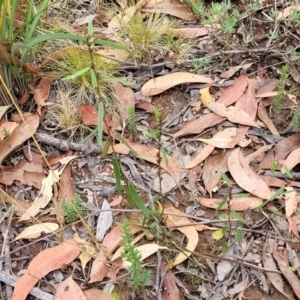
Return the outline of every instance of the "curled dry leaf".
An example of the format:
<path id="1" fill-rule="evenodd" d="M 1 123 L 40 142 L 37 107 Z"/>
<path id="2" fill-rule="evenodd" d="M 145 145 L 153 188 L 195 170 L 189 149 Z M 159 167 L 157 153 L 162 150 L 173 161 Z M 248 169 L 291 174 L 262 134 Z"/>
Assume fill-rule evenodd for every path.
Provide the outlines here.
<path id="1" fill-rule="evenodd" d="M 212 156 L 209 157 L 206 161 L 203 170 L 202 178 L 206 189 L 209 193 L 210 197 L 212 197 L 212 192 L 213 190 L 217 185 L 221 179 L 221 173 L 225 173 L 229 170 L 228 167 L 227 160 L 228 162 L 228 157 L 231 152 L 231 150 L 227 150 L 226 152 L 223 152 L 218 155 Z"/>
<path id="2" fill-rule="evenodd" d="M 155 164 L 158 164 L 157 159 L 158 151 L 159 150 L 153 147 L 141 144 L 137 144 L 129 143 L 130 147 L 138 154 L 140 158 Z M 172 176 L 176 182 L 178 184 L 180 180 L 182 169 L 180 161 L 174 157 L 167 156 L 167 158 L 168 162 L 167 162 L 163 159 L 161 162 L 160 166 Z M 124 144 L 116 144 L 118 145 L 114 145 L 114 150 L 116 153 L 125 154 L 125 155 L 129 153 L 130 149 Z M 108 153 L 112 153 L 112 149 L 110 148 L 108 152 Z"/>
<path id="3" fill-rule="evenodd" d="M 60 269 L 63 265 L 67 265 L 71 263 L 81 253 L 75 241 L 73 240 L 67 240 L 60 245 L 50 248 L 44 250 L 35 256 L 31 262 L 30 262 L 25 274 L 19 279 L 15 287 L 12 300 L 25 300 L 27 296 L 31 290 L 39 280 L 50 272 L 54 270 Z"/>
<path id="4" fill-rule="evenodd" d="M 58 287 L 56 291 L 55 298 L 55 300 L 64 300 L 68 299 L 85 300 L 87 299 L 85 295 L 78 285 L 72 278 L 72 276 L 69 276 L 68 278 L 61 283 Z"/>
<path id="5" fill-rule="evenodd" d="M 247 78 L 245 75 L 241 75 L 243 76 L 238 77 L 232 86 L 227 87 L 218 100 L 217 103 L 221 103 L 225 105 L 226 106 L 232 105 L 234 103 L 243 95 L 246 89 L 248 84 Z"/>
<path id="6" fill-rule="evenodd" d="M 281 141 L 271 150 L 267 153 L 261 162 L 259 168 L 262 169 L 271 169 L 275 161 L 279 163 L 286 159 L 287 156 L 293 151 L 299 148 L 300 148 L 300 136 L 299 134 L 295 134 L 286 138 Z"/>
<path id="7" fill-rule="evenodd" d="M 178 254 L 174 261 L 169 264 L 171 268 L 172 267 L 177 265 L 184 261 L 191 255 L 198 245 L 199 239 L 198 233 L 195 227 L 190 226 L 186 227 L 180 227 L 180 225 L 186 224 L 190 224 L 192 222 L 186 217 L 182 217 L 178 216 L 168 215 L 165 222 L 167 226 L 168 227 L 172 226 L 169 230 L 177 230 L 184 234 L 188 240 L 186 247 L 188 251 L 184 251 Z M 177 209 L 172 206 L 169 206 L 164 208 L 164 212 L 166 213 L 181 214 L 181 211 Z M 177 226 L 176 229 L 173 226 Z"/>
<path id="8" fill-rule="evenodd" d="M 148 12 L 156 12 L 160 13 L 169 14 L 185 20 L 191 21 L 195 21 L 196 19 L 195 15 L 194 14 L 188 6 L 184 3 L 177 0 L 168 1 L 168 0 L 159 1 L 153 0 L 149 0 L 145 6 L 144 5 L 143 11 Z"/>
<path id="9" fill-rule="evenodd" d="M 39 223 L 28 227 L 19 234 L 18 234 L 14 240 L 15 241 L 21 239 L 28 239 L 40 237 L 42 234 L 43 233 L 51 233 L 55 231 L 59 228 L 59 225 L 55 223 L 45 222 L 47 223 Z"/>
<path id="10" fill-rule="evenodd" d="M 6 157 L 12 152 L 16 150 L 19 147 L 28 139 L 35 133 L 39 125 L 39 116 L 37 115 L 29 114 L 25 119 L 26 123 L 23 123 L 13 131 L 11 135 L 4 141 L 0 148 L 0 165 Z"/>
<path id="11" fill-rule="evenodd" d="M 212 127 L 215 125 L 220 123 L 226 119 L 219 116 L 214 113 L 210 113 L 204 115 L 197 118 L 192 119 L 185 123 L 183 125 L 179 131 L 172 135 L 175 138 L 182 136 L 183 136 L 194 134 L 198 134 L 202 132 L 207 128 Z"/>
<path id="12" fill-rule="evenodd" d="M 300 163 L 300 148 L 297 149 L 291 152 L 285 160 L 281 169 L 281 173 L 284 174 L 286 173 L 286 167 L 288 170 L 292 170 L 296 165 Z"/>
<path id="13" fill-rule="evenodd" d="M 228 164 L 229 170 L 232 176 L 238 185 L 246 191 L 254 195 L 263 199 L 271 199 L 272 193 L 266 183 L 256 174 L 254 172 L 250 167 L 247 161 L 238 148 L 232 151 L 228 158 Z"/>
<path id="14" fill-rule="evenodd" d="M 207 107 L 219 116 L 227 118 L 229 121 L 243 125 L 253 126 L 254 127 L 258 127 L 258 126 L 251 116 L 243 110 L 240 110 L 233 106 L 227 107 L 223 104 L 215 102 L 215 103 L 210 102 L 206 104 Z"/>
<path id="15" fill-rule="evenodd" d="M 60 168 L 49 172 L 48 176 L 42 181 L 42 187 L 39 193 L 30 207 L 21 217 L 19 221 L 19 222 L 28 220 L 32 217 L 36 216 L 40 211 L 40 209 L 42 209 L 46 207 L 51 200 L 53 195 L 53 184 L 59 182 L 59 178 L 67 164 L 73 159 L 77 157 L 75 156 L 69 156 L 60 160 L 61 166 Z"/>
<path id="16" fill-rule="evenodd" d="M 260 120 L 264 122 L 264 123 L 268 128 L 273 135 L 280 135 L 273 123 L 271 119 L 269 117 L 267 113 L 266 109 L 263 105 L 261 101 L 258 107 L 258 116 Z"/>
<path id="17" fill-rule="evenodd" d="M 272 270 L 277 271 L 277 267 L 273 257 L 272 255 L 275 244 L 275 240 L 271 239 L 267 239 L 264 245 L 263 254 L 263 261 L 264 267 L 269 269 Z M 272 284 L 277 290 L 278 291 L 288 299 L 292 300 L 294 298 L 287 294 L 284 290 L 284 282 L 280 274 L 271 272 L 266 272 L 267 277 Z"/>
<path id="18" fill-rule="evenodd" d="M 263 199 L 256 197 L 244 197 L 242 198 L 232 198 L 230 202 L 230 207 L 235 210 L 238 211 L 244 211 L 248 209 L 254 209 L 259 206 L 263 203 Z M 204 206 L 209 208 L 216 209 L 218 206 L 221 200 L 216 198 L 205 198 L 199 197 L 197 200 L 200 204 Z M 222 207 L 221 210 L 227 210 L 228 206 L 226 202 Z"/>
<path id="19" fill-rule="evenodd" d="M 49 96 L 50 88 L 51 83 L 57 78 L 52 76 L 50 77 L 46 77 L 42 78 L 35 90 L 34 97 L 35 102 L 37 105 L 37 111 L 40 116 L 41 114 L 41 107 L 44 106 Z"/>
<path id="20" fill-rule="evenodd" d="M 235 145 L 230 146 L 230 145 L 232 141 L 236 136 L 237 129 L 235 128 L 227 128 L 220 132 L 219 132 L 216 134 L 210 139 L 201 139 L 203 138 L 197 139 L 212 146 L 219 148 L 233 148 Z"/>
<path id="21" fill-rule="evenodd" d="M 211 154 L 215 147 L 210 145 L 206 145 L 199 153 L 196 157 L 191 160 L 193 161 L 191 161 L 185 165 L 186 170 L 187 169 L 189 169 L 193 168 L 199 164 L 203 161 Z"/>
<path id="22" fill-rule="evenodd" d="M 155 78 L 150 80 L 145 84 L 143 86 L 141 90 L 143 95 L 146 96 L 153 96 L 161 93 L 171 88 L 180 84 L 195 83 L 211 83 L 213 79 L 200 75 L 198 75 L 186 72 L 175 72 L 177 73 L 172 73 Z"/>

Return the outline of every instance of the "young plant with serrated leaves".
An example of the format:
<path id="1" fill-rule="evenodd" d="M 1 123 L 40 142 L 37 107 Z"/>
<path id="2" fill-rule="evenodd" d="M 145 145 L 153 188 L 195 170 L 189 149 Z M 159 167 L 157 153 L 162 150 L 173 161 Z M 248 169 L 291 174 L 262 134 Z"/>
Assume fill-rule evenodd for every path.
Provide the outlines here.
<path id="1" fill-rule="evenodd" d="M 275 113 L 279 113 L 282 108 L 282 104 L 283 98 L 285 94 L 285 86 L 289 75 L 287 66 L 283 66 L 281 69 L 280 82 L 279 80 L 278 89 L 278 94 L 275 96 L 273 105 L 273 109 Z"/>
<path id="2" fill-rule="evenodd" d="M 232 219 L 232 217 L 238 221 L 244 224 L 246 224 L 246 222 L 244 218 L 235 210 L 231 208 L 231 201 L 233 197 L 231 193 L 232 187 L 230 180 L 225 173 L 221 173 L 224 182 L 227 186 L 229 189 L 228 196 L 223 198 L 221 202 L 217 203 L 218 205 L 216 211 L 217 214 L 221 208 L 227 203 L 228 209 L 228 213 L 226 213 L 222 214 L 218 217 L 223 220 L 228 220 L 228 226 L 224 226 L 224 227 L 218 230 L 213 233 L 213 238 L 217 240 L 219 240 L 225 237 L 231 238 L 233 232 L 237 241 L 241 241 L 243 238 L 243 234 L 241 230 L 237 228 L 233 228 Z M 223 252 L 226 252 L 228 249 L 228 245 L 227 241 L 224 241 L 221 246 Z"/>
<path id="3" fill-rule="evenodd" d="M 62 208 L 65 214 L 65 219 L 67 223 L 70 223 L 75 221 L 81 217 L 78 216 L 84 216 L 85 214 L 85 209 L 82 205 L 82 201 L 79 195 L 77 194 L 75 194 L 75 195 L 71 201 L 70 202 L 66 202 L 66 201 L 62 203 Z"/>
<path id="4" fill-rule="evenodd" d="M 123 246 L 123 250 L 121 254 L 121 257 L 131 264 L 128 270 L 130 277 L 130 282 L 133 288 L 137 290 L 145 286 L 149 280 L 151 276 L 151 271 L 145 268 L 143 265 L 141 254 L 138 251 L 133 243 L 133 239 L 130 233 L 130 222 L 127 218 L 123 223 L 122 230 L 123 228 L 122 235 L 122 240 L 121 245 Z"/>

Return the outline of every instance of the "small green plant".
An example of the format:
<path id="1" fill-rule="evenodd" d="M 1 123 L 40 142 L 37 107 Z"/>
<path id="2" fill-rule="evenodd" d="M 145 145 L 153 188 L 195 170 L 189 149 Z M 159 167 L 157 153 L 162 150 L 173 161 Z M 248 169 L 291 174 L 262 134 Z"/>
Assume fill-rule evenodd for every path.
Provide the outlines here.
<path id="1" fill-rule="evenodd" d="M 74 198 L 69 202 L 63 202 L 62 207 L 63 210 L 65 214 L 65 219 L 67 223 L 70 223 L 77 220 L 79 217 L 80 216 L 84 216 L 85 214 L 85 210 L 81 203 L 82 200 L 78 194 L 75 194 Z"/>
<path id="2" fill-rule="evenodd" d="M 298 109 L 294 111 L 292 121 L 293 126 L 297 129 L 299 129 L 300 125 L 300 109 Z"/>
<path id="3" fill-rule="evenodd" d="M 122 240 L 121 244 L 124 248 L 121 254 L 122 258 L 124 258 L 131 264 L 128 270 L 130 275 L 130 279 L 132 287 L 137 290 L 145 286 L 151 276 L 151 271 L 143 267 L 141 254 L 138 251 L 133 243 L 133 239 L 130 233 L 130 222 L 127 218 L 123 223 L 123 232 L 122 236 L 123 240 Z"/>
<path id="4" fill-rule="evenodd" d="M 229 188 L 229 193 L 228 197 L 224 197 L 221 202 L 217 203 L 218 205 L 216 210 L 217 214 L 221 208 L 227 203 L 228 207 L 229 213 L 225 213 L 220 215 L 219 218 L 222 220 L 228 220 L 228 225 L 227 225 L 222 228 L 215 231 L 212 235 L 214 239 L 219 240 L 223 238 L 224 237 L 230 237 L 233 231 L 235 237 L 237 241 L 241 241 L 243 238 L 243 234 L 241 230 L 237 228 L 233 228 L 232 225 L 231 216 L 232 216 L 240 222 L 244 224 L 247 224 L 245 220 L 238 212 L 231 208 L 231 203 L 230 203 L 232 198 L 231 191 L 232 186 L 230 181 L 226 174 L 222 173 L 221 174 L 224 182 Z M 228 245 L 227 241 L 224 241 L 221 246 L 223 252 L 226 252 L 228 249 Z"/>
<path id="5" fill-rule="evenodd" d="M 197 72 L 202 69 L 206 66 L 210 64 L 212 60 L 212 56 L 208 55 L 206 56 L 192 61 L 193 72 Z"/>
<path id="6" fill-rule="evenodd" d="M 131 135 L 134 135 L 136 132 L 136 126 L 135 128 L 136 119 L 135 106 L 130 106 L 128 110 L 128 128 Z"/>
<path id="7" fill-rule="evenodd" d="M 283 66 L 281 69 L 280 82 L 279 80 L 278 89 L 278 93 L 274 99 L 273 109 L 275 113 L 279 113 L 282 108 L 282 103 L 283 97 L 285 93 L 285 88 L 286 82 L 288 78 L 288 68 L 287 66 Z"/>

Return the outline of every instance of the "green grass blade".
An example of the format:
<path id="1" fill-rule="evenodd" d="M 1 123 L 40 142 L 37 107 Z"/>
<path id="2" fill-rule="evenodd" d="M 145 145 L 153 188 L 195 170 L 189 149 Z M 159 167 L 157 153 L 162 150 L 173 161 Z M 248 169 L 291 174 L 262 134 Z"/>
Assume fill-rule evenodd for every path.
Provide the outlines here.
<path id="1" fill-rule="evenodd" d="M 91 67 L 87 67 L 83 69 L 78 71 L 78 72 L 75 73 L 67 76 L 61 79 L 64 80 L 71 80 L 81 76 L 82 75 L 88 72 L 89 70 L 90 72 Z"/>
<path id="2" fill-rule="evenodd" d="M 218 211 L 224 206 L 227 201 L 227 197 L 224 197 L 221 202 L 216 202 L 217 205 L 218 203 L 217 209 L 216 207 L 216 212 L 220 212 Z"/>
<path id="3" fill-rule="evenodd" d="M 223 179 L 228 187 L 231 187 L 231 183 L 229 179 L 225 173 L 221 172 L 221 175 Z"/>
<path id="4" fill-rule="evenodd" d="M 30 41 L 37 26 L 43 12 L 47 9 L 48 5 L 48 0 L 44 0 L 40 5 L 37 13 L 34 17 L 30 24 L 30 28 L 28 32 L 26 32 L 25 41 L 25 42 L 27 45 Z"/>
<path id="5" fill-rule="evenodd" d="M 233 209 L 231 209 L 231 212 L 236 219 L 241 222 L 245 224 L 247 224 L 246 220 L 237 212 Z"/>
<path id="6" fill-rule="evenodd" d="M 119 163 L 116 158 L 113 158 L 112 161 L 112 165 L 113 163 L 115 177 L 116 181 L 117 193 L 119 196 L 122 192 L 121 179 L 121 173 Z"/>
<path id="7" fill-rule="evenodd" d="M 94 69 L 91 69 L 91 84 L 93 88 L 96 88 L 98 85 L 98 83 L 96 75 Z"/>
<path id="8" fill-rule="evenodd" d="M 13 40 L 13 32 L 14 28 L 15 16 L 17 4 L 18 1 L 16 0 L 12 1 L 11 2 L 11 7 L 10 12 L 9 25 L 8 32 L 7 41 L 12 42 Z"/>
<path id="9" fill-rule="evenodd" d="M 124 143 L 129 149 L 137 158 L 141 159 L 139 155 L 127 142 L 120 134 L 119 132 L 115 131 L 116 136 L 120 139 L 120 142 L 121 140 L 123 144 Z"/>
<path id="10" fill-rule="evenodd" d="M 33 38 L 29 41 L 27 45 L 21 44 L 16 44 L 20 47 L 16 48 L 24 48 L 26 49 L 22 52 L 22 54 L 21 60 L 23 64 L 26 60 L 26 59 L 29 49 L 33 49 L 34 46 L 42 42 L 59 39 L 68 40 L 79 41 L 86 42 L 86 38 L 85 36 L 75 35 L 63 33 L 59 33 L 55 34 L 50 34 L 40 35 Z M 123 50 L 127 50 L 125 49 L 127 48 L 117 43 L 103 40 L 99 39 L 96 39 L 94 43 L 94 44 L 99 45 L 111 47 Z M 12 50 L 12 54 L 14 57 L 14 53 Z M 26 46 L 28 47 L 23 47 Z"/>
<path id="11" fill-rule="evenodd" d="M 133 202 L 143 213 L 147 215 L 151 215 L 152 213 L 145 205 L 141 198 L 139 196 L 136 189 L 133 184 L 129 183 L 128 182 L 128 186 L 129 194 Z"/>
<path id="12" fill-rule="evenodd" d="M 269 200 L 269 201 L 273 201 L 274 200 L 281 195 L 284 194 L 285 187 L 282 187 L 276 191 L 271 197 Z"/>

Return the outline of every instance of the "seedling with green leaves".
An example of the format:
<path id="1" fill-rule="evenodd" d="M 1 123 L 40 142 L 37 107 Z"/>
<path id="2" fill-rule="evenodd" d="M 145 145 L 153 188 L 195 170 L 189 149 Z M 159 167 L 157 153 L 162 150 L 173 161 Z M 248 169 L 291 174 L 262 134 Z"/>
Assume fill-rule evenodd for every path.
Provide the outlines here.
<path id="1" fill-rule="evenodd" d="M 122 258 L 126 259 L 131 264 L 128 270 L 130 277 L 130 281 L 133 288 L 137 290 L 145 286 L 149 280 L 151 276 L 151 271 L 147 269 L 143 266 L 142 258 L 140 254 L 133 243 L 133 239 L 130 233 L 130 221 L 127 219 L 123 221 L 122 231 L 122 235 L 123 241 L 122 239 L 121 245 L 123 246 L 123 250 L 121 254 Z"/>
<path id="2" fill-rule="evenodd" d="M 79 195 L 77 194 L 75 194 L 74 198 L 69 202 L 64 202 L 63 201 L 62 208 L 65 214 L 65 219 L 67 223 L 70 223 L 75 221 L 81 217 L 78 216 L 84 216 L 85 214 L 85 209 L 82 205 L 82 201 Z"/>
<path id="3" fill-rule="evenodd" d="M 243 217 L 235 210 L 231 208 L 231 201 L 233 197 L 231 193 L 232 186 L 230 180 L 225 173 L 221 173 L 224 183 L 228 186 L 229 190 L 228 196 L 223 198 L 221 202 L 217 203 L 218 205 L 216 211 L 217 214 L 221 208 L 227 203 L 228 209 L 228 213 L 226 213 L 222 214 L 218 217 L 223 220 L 228 220 L 228 225 L 227 225 L 213 233 L 213 238 L 217 240 L 219 240 L 225 237 L 230 238 L 233 232 L 237 241 L 241 241 L 243 238 L 243 234 L 241 230 L 237 228 L 233 228 L 232 219 L 231 221 L 232 216 L 239 222 L 244 223 L 242 224 L 247 224 L 247 223 Z M 228 249 L 228 245 L 227 241 L 224 241 L 221 247 L 223 252 L 226 252 Z"/>

